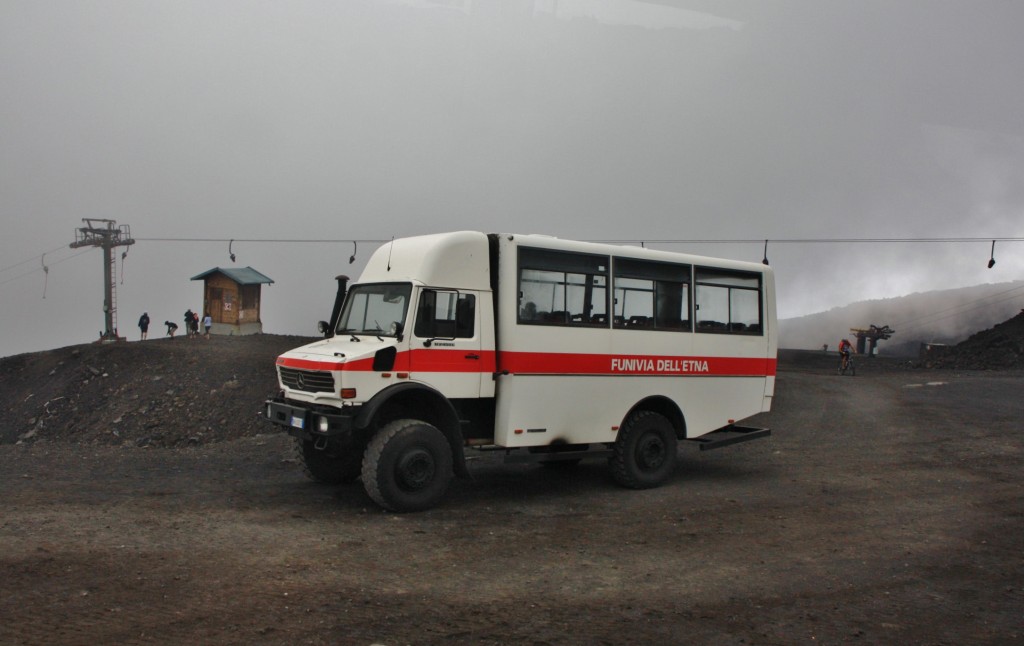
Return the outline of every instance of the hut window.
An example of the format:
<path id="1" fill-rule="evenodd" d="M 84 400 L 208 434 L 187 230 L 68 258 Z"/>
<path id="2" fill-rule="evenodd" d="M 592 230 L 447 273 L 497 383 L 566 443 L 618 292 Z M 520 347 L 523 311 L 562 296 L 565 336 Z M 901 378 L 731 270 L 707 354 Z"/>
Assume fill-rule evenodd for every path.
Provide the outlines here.
<path id="1" fill-rule="evenodd" d="M 241 309 L 258 309 L 259 303 L 260 285 L 243 285 L 241 288 Z"/>

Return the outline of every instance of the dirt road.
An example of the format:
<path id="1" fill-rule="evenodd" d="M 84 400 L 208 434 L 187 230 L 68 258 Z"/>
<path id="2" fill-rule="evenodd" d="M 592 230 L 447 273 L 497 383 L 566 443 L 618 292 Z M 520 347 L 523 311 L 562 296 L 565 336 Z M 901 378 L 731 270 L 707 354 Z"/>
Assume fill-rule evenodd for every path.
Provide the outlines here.
<path id="1" fill-rule="evenodd" d="M 1020 372 L 964 373 L 883 369 L 862 361 L 855 378 L 833 376 L 829 362 L 809 354 L 782 361 L 774 412 L 755 420 L 773 427 L 773 437 L 706 453 L 686 444 L 676 478 L 658 490 L 634 491 L 617 488 L 603 462 L 584 463 L 569 471 L 500 464 L 494 454 L 472 463 L 473 481 L 456 481 L 443 505 L 422 514 L 397 515 L 381 512 L 359 486 L 322 487 L 304 480 L 287 439 L 273 434 L 189 448 L 92 447 L 51 442 L 0 446 L 0 644 L 32 644 L 710 644 L 1001 644 L 1024 641 L 1024 461 Z"/>

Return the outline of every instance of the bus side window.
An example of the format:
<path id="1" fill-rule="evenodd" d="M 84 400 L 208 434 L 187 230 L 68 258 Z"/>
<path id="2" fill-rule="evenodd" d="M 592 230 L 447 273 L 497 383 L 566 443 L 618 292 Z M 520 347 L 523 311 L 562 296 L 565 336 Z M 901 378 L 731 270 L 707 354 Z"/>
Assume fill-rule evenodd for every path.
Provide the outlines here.
<path id="1" fill-rule="evenodd" d="M 519 286 L 519 300 L 518 323 L 524 323 L 559 326 L 607 327 L 608 276 L 608 258 L 604 256 L 527 247 L 520 247 L 518 252 Z"/>
<path id="2" fill-rule="evenodd" d="M 456 307 L 456 319 L 455 334 L 456 338 L 471 338 L 474 336 L 475 320 L 475 296 L 468 294 L 460 294 Z"/>
<path id="3" fill-rule="evenodd" d="M 614 315 L 613 324 L 615 328 L 664 330 L 671 331 L 690 331 L 690 291 L 691 265 L 615 257 L 614 262 Z"/>
<path id="4" fill-rule="evenodd" d="M 437 336 L 434 315 L 437 293 L 432 290 L 425 290 L 421 293 L 414 329 L 415 336 L 422 338 L 433 338 Z"/>
<path id="5" fill-rule="evenodd" d="M 761 300 L 761 276 L 755 273 L 704 267 L 698 267 L 696 273 L 697 331 L 704 332 L 751 335 L 763 335 Z"/>
<path id="6" fill-rule="evenodd" d="M 415 336 L 422 338 L 473 338 L 475 331 L 475 295 L 451 291 L 424 290 L 421 295 L 414 331 Z"/>

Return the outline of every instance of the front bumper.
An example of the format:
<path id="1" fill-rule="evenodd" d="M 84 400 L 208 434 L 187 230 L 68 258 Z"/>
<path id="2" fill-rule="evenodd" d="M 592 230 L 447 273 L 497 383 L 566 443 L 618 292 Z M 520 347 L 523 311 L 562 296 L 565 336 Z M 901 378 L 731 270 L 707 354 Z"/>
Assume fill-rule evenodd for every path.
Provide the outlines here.
<path id="1" fill-rule="evenodd" d="M 276 397 L 265 402 L 264 410 L 267 420 L 274 424 L 284 427 L 291 435 L 308 439 L 323 437 L 328 438 L 340 437 L 350 434 L 354 428 L 354 411 L 320 406 L 301 405 L 288 401 L 281 397 Z"/>

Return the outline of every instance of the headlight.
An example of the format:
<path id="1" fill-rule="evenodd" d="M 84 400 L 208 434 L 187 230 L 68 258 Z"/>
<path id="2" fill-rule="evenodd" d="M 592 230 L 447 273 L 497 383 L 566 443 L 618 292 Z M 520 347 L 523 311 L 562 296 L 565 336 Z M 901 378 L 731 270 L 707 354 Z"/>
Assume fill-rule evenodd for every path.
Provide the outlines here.
<path id="1" fill-rule="evenodd" d="M 322 433 L 328 432 L 329 428 L 329 420 L 325 417 L 318 417 L 318 430 Z"/>

